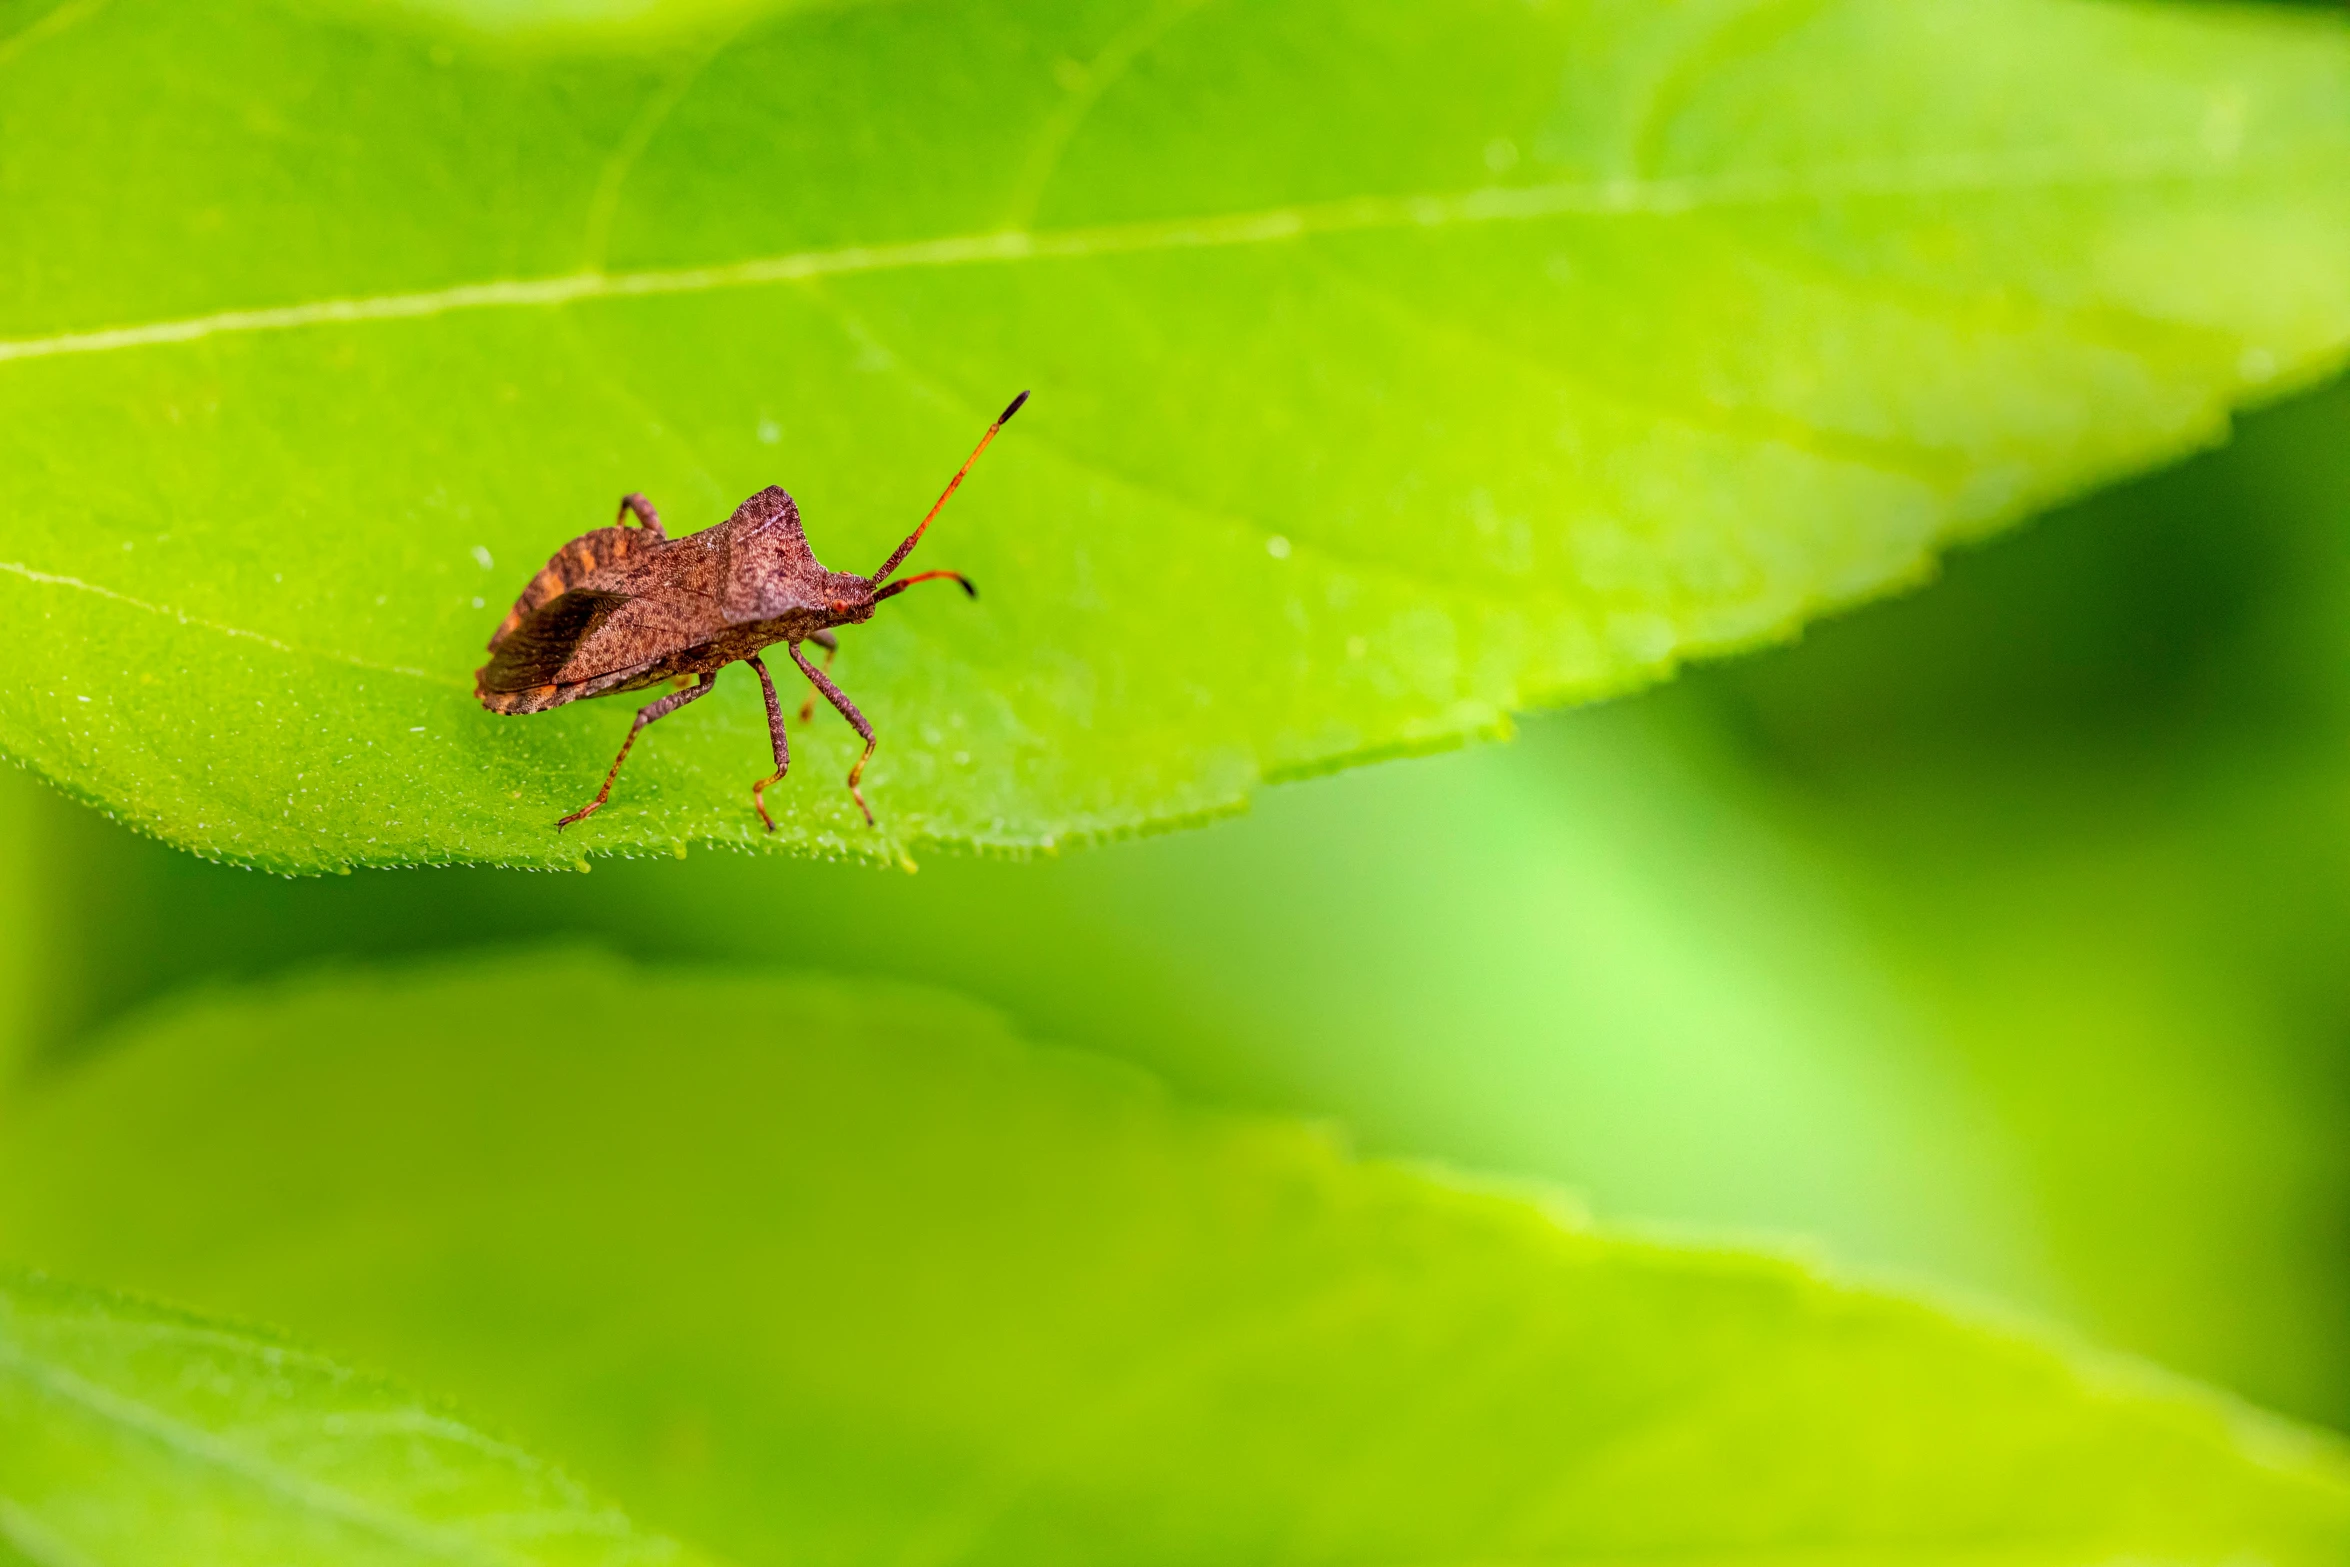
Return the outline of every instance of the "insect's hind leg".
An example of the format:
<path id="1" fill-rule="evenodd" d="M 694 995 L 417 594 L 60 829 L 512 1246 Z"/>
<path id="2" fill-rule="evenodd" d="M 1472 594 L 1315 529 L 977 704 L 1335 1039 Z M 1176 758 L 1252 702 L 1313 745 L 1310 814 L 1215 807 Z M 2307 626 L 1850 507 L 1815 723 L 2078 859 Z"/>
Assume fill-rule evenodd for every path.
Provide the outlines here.
<path id="1" fill-rule="evenodd" d="M 629 732 L 596 797 L 586 806 L 561 819 L 555 824 L 558 831 L 594 813 L 606 803 L 618 774 L 638 734 L 648 725 L 708 693 L 714 686 L 715 672 L 703 673 L 693 688 L 660 698 L 639 710 Z"/>
<path id="2" fill-rule="evenodd" d="M 773 774 L 753 784 L 754 807 L 769 833 L 777 830 L 763 802 L 763 789 L 784 780 L 790 763 L 786 731 L 775 687 L 762 660 L 755 653 L 744 660 L 757 674 L 763 692 L 770 731 L 773 757 L 777 766 Z"/>
<path id="3" fill-rule="evenodd" d="M 819 631 L 811 634 L 807 639 L 816 643 L 827 651 L 823 668 L 828 672 L 838 651 L 838 640 L 830 631 Z M 799 711 L 798 720 L 803 726 L 811 722 L 816 698 L 812 691 Z"/>
<path id="4" fill-rule="evenodd" d="M 642 529 L 656 540 L 667 541 L 656 510 L 647 497 L 640 493 L 630 492 L 622 497 L 616 517 L 615 526 L 624 525 L 628 516 L 633 513 Z"/>
<path id="5" fill-rule="evenodd" d="M 864 750 L 848 775 L 848 789 L 870 826 L 876 825 L 874 815 L 862 796 L 859 786 L 862 774 L 877 745 L 876 734 L 868 722 L 846 695 L 805 657 L 795 642 L 788 645 L 792 656 L 811 683 L 841 714 L 865 741 Z"/>

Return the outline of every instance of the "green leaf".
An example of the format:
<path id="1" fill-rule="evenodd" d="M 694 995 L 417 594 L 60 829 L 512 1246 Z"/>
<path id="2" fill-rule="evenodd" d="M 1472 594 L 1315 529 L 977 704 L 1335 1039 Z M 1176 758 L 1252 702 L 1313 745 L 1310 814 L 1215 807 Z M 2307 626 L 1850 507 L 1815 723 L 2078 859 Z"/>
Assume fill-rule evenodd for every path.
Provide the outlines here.
<path id="1" fill-rule="evenodd" d="M 203 853 L 285 870 L 468 860 L 533 865 L 711 841 L 883 859 L 922 844 L 1044 846 L 1231 810 L 1262 780 L 1501 730 L 1512 710 L 1617 691 L 1926 574 L 1937 549 L 2100 479 L 2221 436 L 2232 401 L 2316 374 L 2350 341 L 2350 28 L 2340 16 L 2045 0 L 1646 3 L 944 4 L 786 8 L 703 30 L 493 35 L 348 7 L 121 0 L 9 11 L 0 57 L 0 443 L 12 508 L 0 566 L 0 748 L 135 824 Z M 741 672 L 641 743 L 608 811 L 562 838 L 551 822 L 591 794 L 625 728 L 625 702 L 493 719 L 468 694 L 484 639 L 538 562 L 640 488 L 680 530 L 710 525 L 764 483 L 792 488 L 830 565 L 869 570 L 919 514 L 988 416 L 1021 385 L 1038 392 L 918 557 L 975 574 L 980 603 L 924 588 L 849 637 L 838 675 L 881 730 L 868 831 L 839 786 L 853 743 L 829 715 L 804 732 L 771 841 L 749 811 L 768 748 L 753 682 Z"/>
<path id="2" fill-rule="evenodd" d="M 2055 517 L 2013 547 L 1961 560 L 1932 596 L 1840 622 L 1784 658 L 1713 670 L 1652 707 L 1706 708 L 1745 765 L 1723 776 L 1869 919 L 1871 964 L 1900 991 L 2003 1131 L 2056 1277 L 2043 1294 L 2102 1338 L 2350 1430 L 2350 1251 L 2331 1238 L 2350 1233 L 2350 1074 L 2342 1070 L 2350 975 L 2338 952 L 2350 911 L 2350 455 L 2350 382 L 2322 395 L 2260 416 L 2232 449 Z"/>
<path id="3" fill-rule="evenodd" d="M 0 1082 L 5 1082 L 32 1051 L 39 1036 L 40 1013 L 58 986 L 43 964 L 43 918 L 54 906 L 50 865 L 36 840 L 36 826 L 46 802 L 40 798 L 43 792 L 17 769 L 0 765 Z"/>
<path id="4" fill-rule="evenodd" d="M 2350 1465 L 2336 1446 L 2141 1372 L 1780 1260 L 1595 1234 L 1551 1202 L 1348 1158 L 1312 1130 L 1185 1111 L 1126 1069 L 1024 1046 L 971 1006 L 885 987 L 630 969 L 605 958 L 536 954 L 398 979 L 339 978 L 190 1004 L 18 1104 L 0 1141 L 0 1248 L 284 1322 L 462 1396 L 675 1532 L 747 1562 L 1533 1562 L 2336 1563 L 2350 1546 Z"/>
<path id="5" fill-rule="evenodd" d="M 684 1563 L 674 1543 L 644 1534 L 545 1463 L 464 1425 L 402 1391 L 273 1338 L 32 1276 L 0 1270 L 0 1561 L 29 1560 L 35 1567 L 316 1563 L 353 1567 L 462 1562 L 487 1566 Z"/>

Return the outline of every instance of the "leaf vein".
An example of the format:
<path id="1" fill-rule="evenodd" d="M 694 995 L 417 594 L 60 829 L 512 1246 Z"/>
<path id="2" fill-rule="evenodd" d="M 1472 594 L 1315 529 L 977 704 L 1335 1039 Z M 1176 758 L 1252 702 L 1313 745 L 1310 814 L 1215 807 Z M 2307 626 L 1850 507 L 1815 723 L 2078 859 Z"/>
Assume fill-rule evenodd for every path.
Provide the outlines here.
<path id="1" fill-rule="evenodd" d="M 417 679 L 438 685 L 463 688 L 463 683 L 413 667 L 372 662 L 339 651 L 298 646 L 261 633 L 196 616 L 72 576 L 42 571 L 20 562 L 0 561 L 0 570 L 40 585 L 75 589 L 188 626 L 209 630 L 222 636 L 256 642 L 279 652 L 328 660 L 372 672 Z"/>
<path id="2" fill-rule="evenodd" d="M 583 234 L 581 263 L 585 271 L 596 272 L 603 268 L 624 188 L 650 143 L 711 64 L 731 47 L 748 20 L 723 32 L 689 60 L 650 95 L 607 157 L 591 199 Z"/>
<path id="3" fill-rule="evenodd" d="M 51 1531 L 25 1507 L 5 1496 L 0 1496 L 0 1543 L 5 1543 L 39 1567 L 99 1567 L 93 1560 L 74 1550 Z"/>
<path id="4" fill-rule="evenodd" d="M 105 1422 L 150 1439 L 175 1454 L 239 1476 L 296 1505 L 447 1560 L 492 1563 L 512 1562 L 508 1555 L 478 1551 L 466 1541 L 386 1515 L 349 1494 L 287 1472 L 133 1398 L 11 1348 L 0 1348 L 0 1365 L 54 1397 L 80 1407 Z"/>
<path id="5" fill-rule="evenodd" d="M 1130 71 L 1134 64 L 1209 0 L 1162 0 L 1160 5 L 1144 13 L 1111 40 L 1082 69 L 1081 79 L 1045 122 L 1032 143 L 1006 215 L 1011 226 L 1026 227 L 1031 222 L 1076 135 L 1111 88 Z"/>
<path id="6" fill-rule="evenodd" d="M 1541 380 L 1588 408 L 1608 404 L 1619 410 L 1636 409 L 1656 423 L 1739 442 L 1781 444 L 1830 464 L 1857 466 L 1916 482 L 1942 496 L 1956 490 L 1965 479 L 1965 455 L 1916 442 L 1833 428 L 1766 405 L 1736 406 L 1700 397 L 1674 404 L 1615 387 L 1602 387 L 1586 376 L 1538 357 L 1484 329 L 1436 320 L 1422 305 L 1341 262 L 1329 260 L 1323 263 L 1324 274 L 1402 327 L 1434 343 L 1461 345 Z"/>
<path id="7" fill-rule="evenodd" d="M 77 26 L 104 7 L 108 0 L 66 0 L 14 35 L 0 41 L 0 65 L 6 65 L 38 42 L 59 36 Z"/>
<path id="8" fill-rule="evenodd" d="M 850 245 L 690 267 L 613 273 L 598 271 L 459 284 L 437 289 L 232 310 L 181 319 L 0 341 L 0 362 L 89 354 L 315 326 L 426 318 L 472 309 L 550 307 L 594 300 L 697 293 L 868 272 L 1101 257 L 1264 244 L 1332 233 L 1436 228 L 1572 216 L 1679 216 L 1710 210 L 1858 199 L 1990 194 L 2085 184 L 2136 185 L 2242 175 L 2249 167 L 2234 151 L 2162 143 L 2085 159 L 2063 151 L 1991 158 L 1960 156 L 1851 167 L 1820 178 L 1769 172 L 1701 179 L 1620 179 L 1397 196 L 1366 196 L 1252 211 L 1034 232 L 1020 229 L 897 242 Z"/>

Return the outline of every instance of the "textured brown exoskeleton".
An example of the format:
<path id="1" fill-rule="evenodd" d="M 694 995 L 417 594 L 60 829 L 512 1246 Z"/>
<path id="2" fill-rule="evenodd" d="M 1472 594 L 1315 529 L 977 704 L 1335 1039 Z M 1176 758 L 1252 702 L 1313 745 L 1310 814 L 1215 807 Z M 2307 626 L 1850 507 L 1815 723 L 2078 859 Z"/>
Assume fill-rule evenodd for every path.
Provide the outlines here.
<path id="1" fill-rule="evenodd" d="M 785 776 L 790 762 L 782 711 L 760 651 L 780 640 L 811 683 L 865 740 L 864 750 L 848 775 L 848 789 L 871 825 L 874 821 L 858 785 L 877 743 L 873 728 L 846 695 L 800 652 L 804 640 L 835 654 L 834 627 L 868 621 L 878 603 L 923 580 L 951 579 L 976 598 L 974 585 L 953 571 L 926 571 L 885 586 L 997 432 L 1026 401 L 1025 390 L 1000 414 L 917 528 L 870 578 L 827 570 L 812 554 L 791 496 L 773 485 L 748 498 L 726 522 L 685 538 L 668 539 L 651 504 L 639 493 L 623 497 L 617 523 L 572 540 L 534 577 L 489 642 L 491 661 L 476 673 L 476 695 L 491 712 L 507 715 L 539 712 L 582 699 L 698 676 L 697 683 L 643 706 L 594 800 L 554 824 L 559 830 L 603 807 L 639 731 L 712 690 L 718 669 L 739 659 L 756 671 L 764 694 L 776 770 L 752 786 L 754 808 L 772 833 L 762 792 Z M 812 696 L 799 715 L 805 723 L 814 709 Z"/>

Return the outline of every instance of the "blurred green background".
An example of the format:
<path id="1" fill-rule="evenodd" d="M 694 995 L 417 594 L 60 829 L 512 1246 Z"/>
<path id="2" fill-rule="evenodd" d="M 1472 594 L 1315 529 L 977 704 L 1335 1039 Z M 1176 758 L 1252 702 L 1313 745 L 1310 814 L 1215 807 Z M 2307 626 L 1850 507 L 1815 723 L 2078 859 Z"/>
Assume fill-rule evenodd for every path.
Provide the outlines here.
<path id="1" fill-rule="evenodd" d="M 587 877 L 441 869 L 292 882 L 202 862 L 131 835 L 8 770 L 0 780 L 0 1028 L 31 1071 L 60 1070 L 106 1021 L 185 984 L 497 941 L 517 949 L 584 932 L 637 956 L 708 955 L 935 981 L 996 1004 L 1034 1035 L 1140 1060 L 1196 1098 L 1335 1118 L 1366 1148 L 1565 1182 L 1609 1220 L 1820 1240 L 1843 1263 L 1934 1278 L 2059 1320 L 2287 1411 L 2350 1428 L 2350 993 L 2350 389 L 2338 386 L 2248 418 L 2233 446 L 2065 511 L 1955 561 L 1932 590 L 1819 627 L 1805 643 L 1715 667 L 1615 705 L 1529 718 L 1518 741 L 1274 789 L 1246 819 L 1032 864 L 934 859 L 913 876 L 728 856 L 601 865 Z"/>

